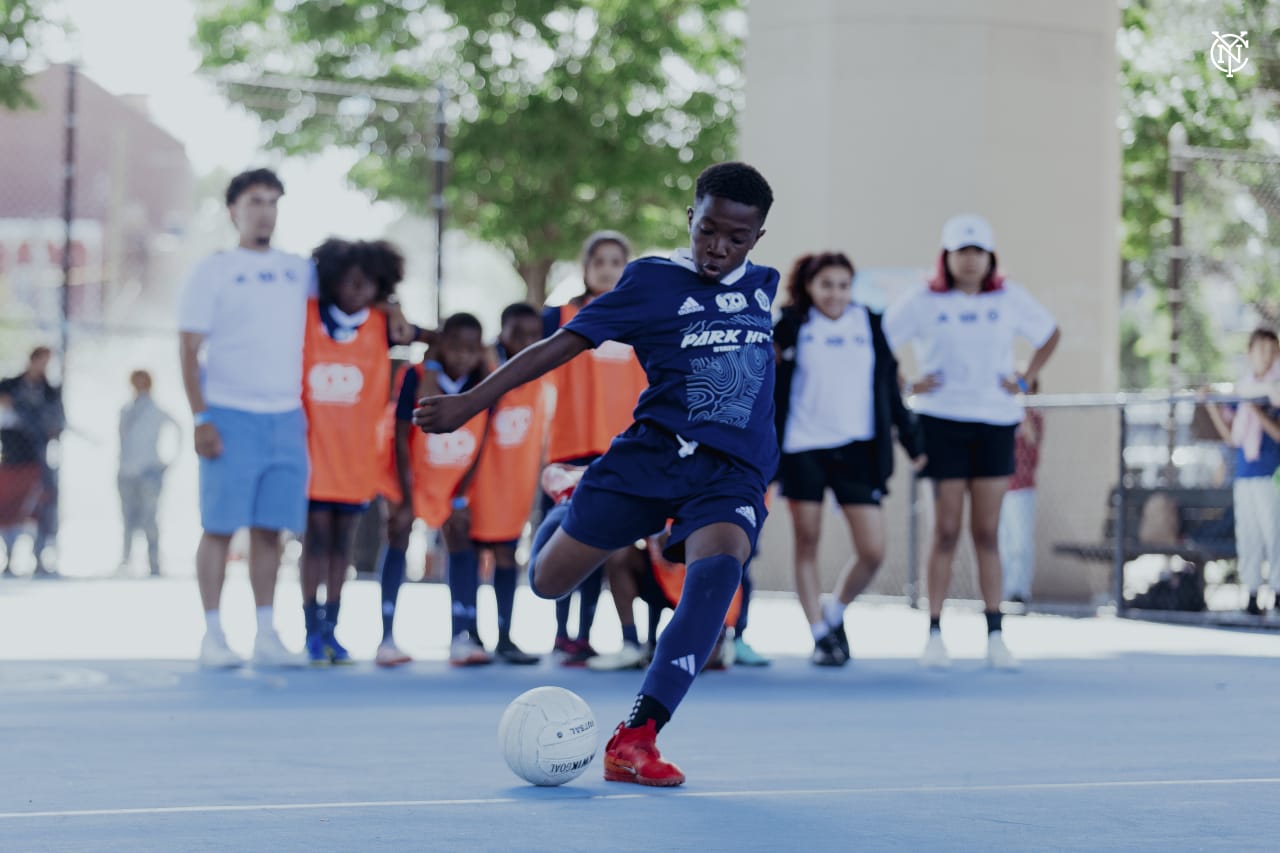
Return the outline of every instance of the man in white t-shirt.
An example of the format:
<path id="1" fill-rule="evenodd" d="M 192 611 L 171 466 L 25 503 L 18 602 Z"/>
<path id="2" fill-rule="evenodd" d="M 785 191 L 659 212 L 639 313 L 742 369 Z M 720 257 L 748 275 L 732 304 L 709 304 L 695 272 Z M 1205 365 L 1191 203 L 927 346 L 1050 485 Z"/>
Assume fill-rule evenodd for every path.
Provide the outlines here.
<path id="1" fill-rule="evenodd" d="M 219 608 L 231 536 L 242 527 L 250 528 L 250 577 L 258 613 L 253 660 L 257 666 L 302 666 L 306 658 L 285 648 L 274 629 L 272 607 L 281 554 L 281 530 L 301 532 L 305 523 L 308 470 L 305 420 L 301 405 L 302 354 L 307 297 L 313 289 L 311 263 L 305 258 L 270 248 L 283 186 L 275 174 L 265 168 L 238 174 L 228 185 L 225 202 L 240 239 L 237 248 L 213 254 L 197 265 L 186 284 L 179 309 L 180 353 L 184 384 L 193 415 L 196 453 L 200 456 L 200 499 L 203 534 L 197 553 L 197 573 L 207 626 L 199 657 L 202 666 L 229 669 L 245 662 L 228 647 L 221 625 Z"/>

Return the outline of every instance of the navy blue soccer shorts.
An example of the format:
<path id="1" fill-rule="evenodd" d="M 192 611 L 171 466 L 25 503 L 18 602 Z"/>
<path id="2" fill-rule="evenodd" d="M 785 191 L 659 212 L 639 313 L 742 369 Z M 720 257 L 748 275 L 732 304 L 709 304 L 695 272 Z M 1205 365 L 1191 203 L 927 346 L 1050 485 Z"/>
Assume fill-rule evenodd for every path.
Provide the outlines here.
<path id="1" fill-rule="evenodd" d="M 766 486 L 757 474 L 724 454 L 701 446 L 690 455 L 680 456 L 681 444 L 675 435 L 649 423 L 636 423 L 614 440 L 606 454 L 589 466 L 573 495 L 562 529 L 580 543 L 604 550 L 612 551 L 664 530 L 668 518 L 675 519 L 664 556 L 674 562 L 685 562 L 684 542 L 692 532 L 715 523 L 734 523 L 746 533 L 753 553 L 767 513 L 764 504 Z"/>

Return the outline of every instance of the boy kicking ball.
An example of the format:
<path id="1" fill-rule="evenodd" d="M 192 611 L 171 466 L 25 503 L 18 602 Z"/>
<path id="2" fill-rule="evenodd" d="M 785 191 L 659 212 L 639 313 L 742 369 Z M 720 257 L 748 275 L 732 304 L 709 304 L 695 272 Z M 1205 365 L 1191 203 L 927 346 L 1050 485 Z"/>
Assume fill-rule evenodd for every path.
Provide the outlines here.
<path id="1" fill-rule="evenodd" d="M 634 409 L 635 422 L 587 470 L 568 504 L 546 519 L 535 538 L 530 577 L 532 592 L 547 599 L 567 595 L 613 551 L 663 529 L 668 518 L 675 519 L 665 556 L 688 567 L 683 597 L 661 638 L 628 719 L 619 725 L 605 749 L 605 779 L 655 786 L 674 786 L 686 781 L 681 769 L 662 758 L 654 742 L 712 653 L 766 513 L 762 498 L 779 460 L 773 421 L 774 360 L 771 309 L 779 279 L 777 270 L 752 264 L 746 258 L 759 239 L 773 198 L 768 182 L 754 168 L 742 163 L 722 163 L 707 168 L 697 179 L 693 206 L 687 210 L 691 246 L 666 259 L 646 258 L 629 263 L 616 289 L 593 300 L 556 334 L 518 354 L 468 393 L 422 398 L 412 418 L 426 432 L 449 432 L 494 404 L 503 394 L 550 371 L 584 351 L 613 339 L 633 346 L 651 384 Z"/>

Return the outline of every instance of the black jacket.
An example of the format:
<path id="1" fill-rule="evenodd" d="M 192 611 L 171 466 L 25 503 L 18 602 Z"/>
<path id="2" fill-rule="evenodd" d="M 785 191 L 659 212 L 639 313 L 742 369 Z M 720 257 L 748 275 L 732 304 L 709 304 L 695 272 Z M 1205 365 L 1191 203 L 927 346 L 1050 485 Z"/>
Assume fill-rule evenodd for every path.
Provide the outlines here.
<path id="1" fill-rule="evenodd" d="M 898 440 L 910 457 L 914 458 L 922 452 L 923 442 L 916 417 L 904 404 L 898 379 L 898 365 L 882 329 L 881 316 L 868 310 L 875 359 L 873 397 L 877 469 L 876 478 L 882 491 L 888 493 L 885 485 L 891 477 L 894 463 L 892 443 L 895 427 Z M 774 343 L 780 358 L 776 370 L 775 395 L 776 428 L 780 447 L 783 443 L 791 399 L 792 383 L 796 366 L 797 345 L 800 331 L 807 318 L 793 308 L 785 308 L 774 330 Z"/>

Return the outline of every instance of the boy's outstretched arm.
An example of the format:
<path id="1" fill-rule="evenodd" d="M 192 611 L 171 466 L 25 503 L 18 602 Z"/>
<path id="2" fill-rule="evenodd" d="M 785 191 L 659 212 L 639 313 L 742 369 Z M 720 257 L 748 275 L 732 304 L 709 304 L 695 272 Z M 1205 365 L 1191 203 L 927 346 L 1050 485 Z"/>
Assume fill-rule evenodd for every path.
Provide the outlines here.
<path id="1" fill-rule="evenodd" d="M 421 399 L 413 414 L 413 423 L 425 432 L 438 433 L 452 432 L 460 427 L 476 414 L 491 407 L 507 392 L 539 377 L 570 360 L 591 347 L 591 342 L 576 333 L 562 329 L 552 336 L 524 350 L 504 364 L 474 388 L 462 394 L 426 397 Z"/>

